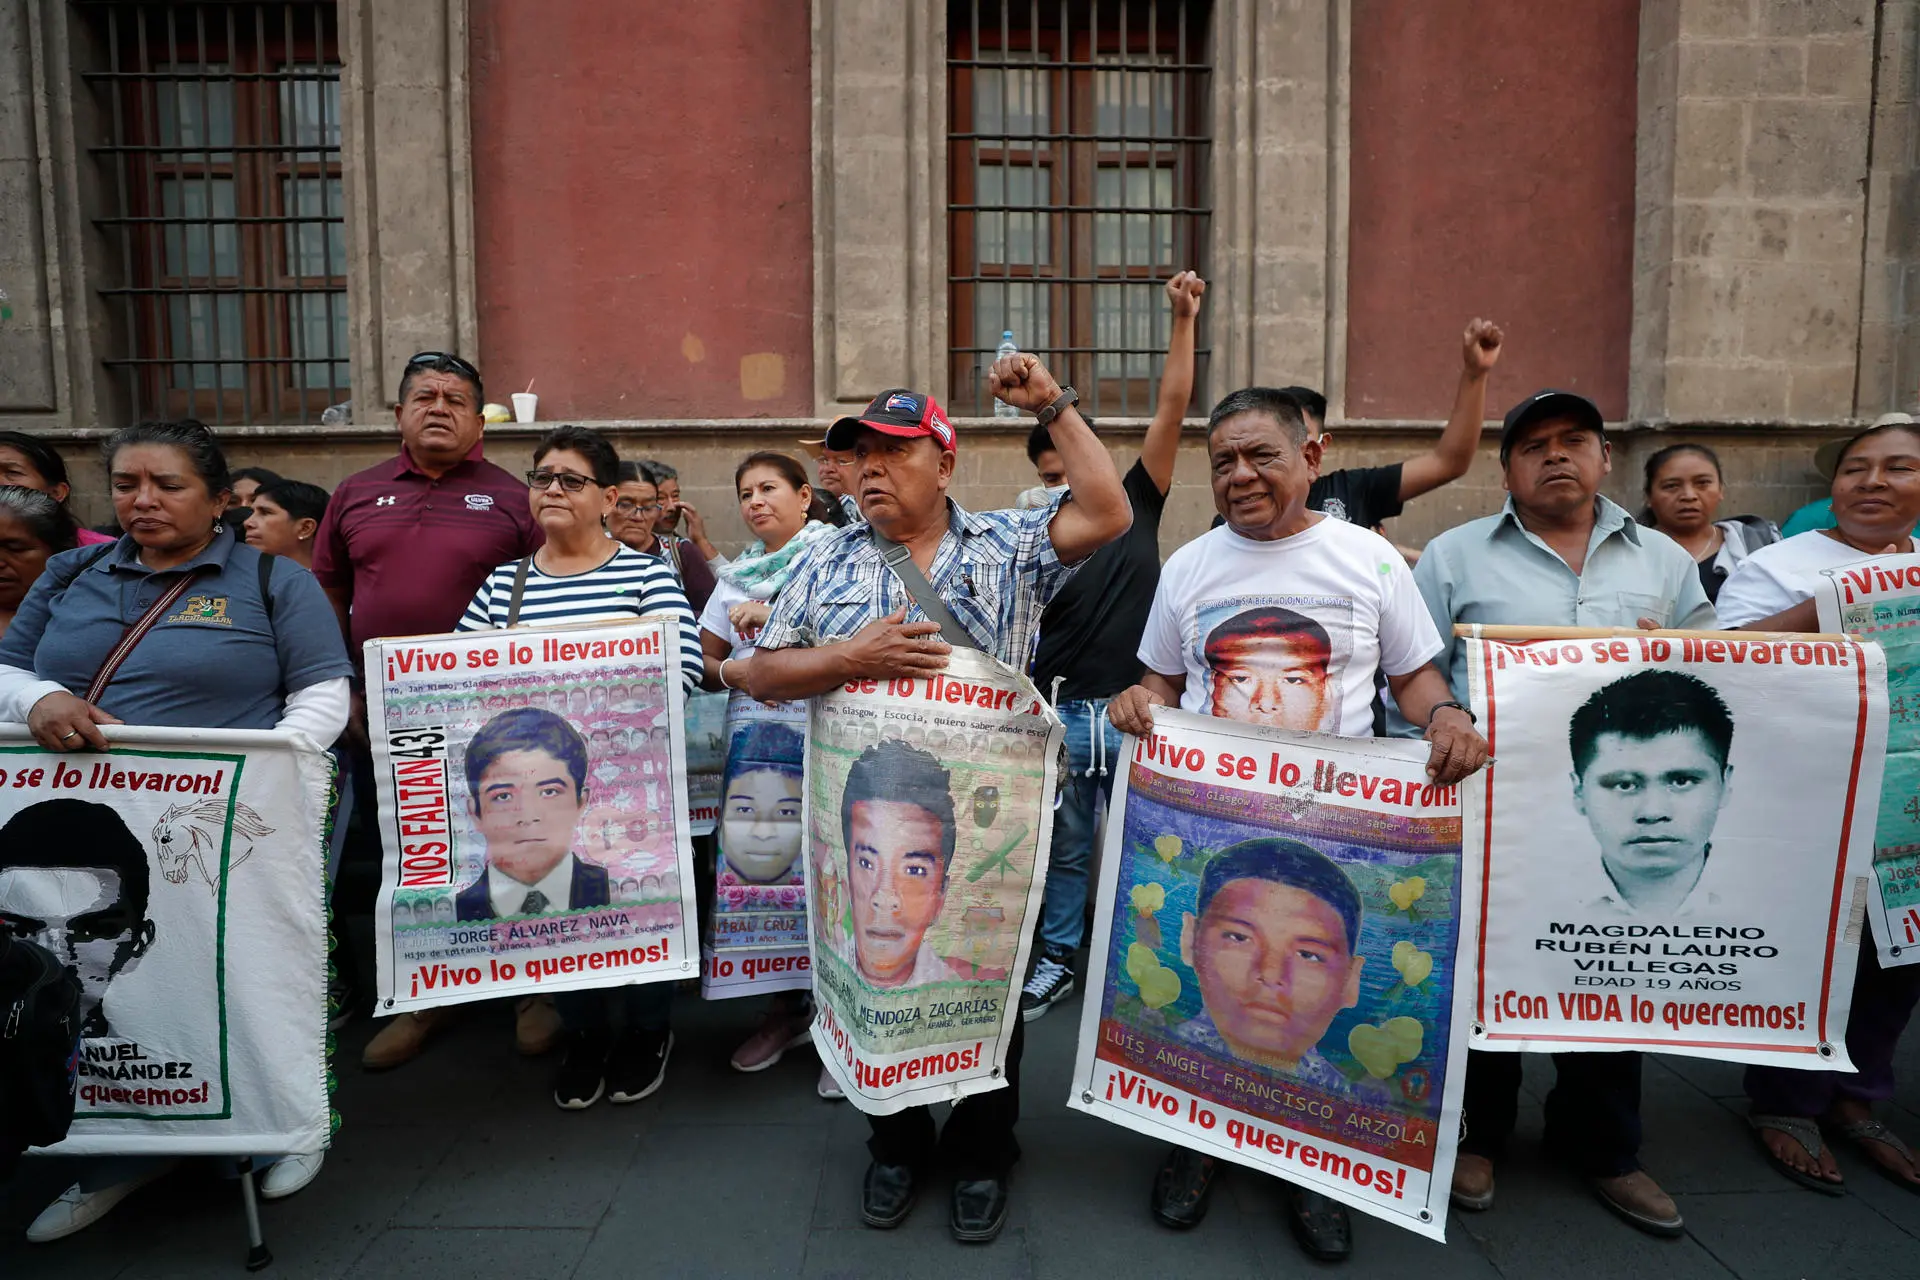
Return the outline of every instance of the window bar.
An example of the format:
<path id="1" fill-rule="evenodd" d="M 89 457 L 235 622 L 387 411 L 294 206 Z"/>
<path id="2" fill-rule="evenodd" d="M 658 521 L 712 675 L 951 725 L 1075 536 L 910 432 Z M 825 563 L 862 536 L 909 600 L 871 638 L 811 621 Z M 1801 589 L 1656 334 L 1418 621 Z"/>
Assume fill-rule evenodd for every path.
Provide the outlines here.
<path id="1" fill-rule="evenodd" d="M 1029 61 L 1032 69 L 1028 74 L 1028 111 L 1029 199 L 1036 204 L 1048 203 L 1040 196 L 1043 190 L 1051 196 L 1051 181 L 1044 189 L 1041 184 L 1042 171 L 1038 161 L 1040 147 L 1041 103 L 1049 99 L 1045 89 L 1051 83 L 1051 71 L 1045 66 L 1040 35 L 1038 1 L 1029 0 Z M 1042 259 L 1039 230 L 1043 213 L 1033 211 L 1026 214 L 1028 279 L 1027 290 L 1029 331 L 1016 339 L 1022 350 L 1041 355 L 1039 317 L 1041 310 L 1045 265 Z M 1048 126 L 1053 121 L 1048 111 Z"/>
<path id="2" fill-rule="evenodd" d="M 1149 279 L 1156 279 L 1161 269 L 1178 270 L 1180 266 L 1177 260 L 1169 264 L 1162 263 L 1159 256 L 1161 220 L 1158 192 L 1158 138 L 1161 126 L 1158 110 L 1161 76 L 1158 59 L 1158 0 L 1149 0 L 1147 50 L 1149 70 L 1148 83 L 1148 180 L 1150 213 L 1147 220 L 1148 228 L 1149 260 L 1156 265 L 1149 272 Z M 1164 356 L 1148 356 L 1146 361 L 1147 385 L 1144 393 L 1149 411 L 1155 405 L 1158 383 L 1164 376 Z M 1171 320 L 1166 300 L 1157 296 L 1148 301 L 1143 289 L 1143 300 L 1149 308 L 1149 337 L 1157 339 L 1159 335 L 1158 319 L 1166 315 L 1169 335 L 1171 331 Z"/>
<path id="3" fill-rule="evenodd" d="M 157 143 L 164 144 L 160 123 L 158 81 L 147 80 L 140 83 L 143 118 L 143 134 L 154 137 Z M 142 177 L 149 211 L 164 208 L 156 169 L 166 151 L 160 148 L 149 162 L 142 166 Z M 149 48 L 146 16 L 136 10 L 131 16 L 134 25 L 138 63 L 142 69 L 151 69 L 152 63 Z M 156 239 L 152 231 L 139 238 L 151 269 L 165 270 L 164 232 Z M 159 342 L 171 348 L 171 312 L 169 308 L 155 307 L 149 310 Z M 163 415 L 168 412 L 169 398 L 165 393 L 171 378 L 168 374 L 160 380 L 158 404 Z"/>
<path id="4" fill-rule="evenodd" d="M 1049 369 L 1062 385 L 1071 385 L 1072 373 L 1062 349 L 1072 343 L 1070 321 L 1065 329 L 1052 324 L 1054 298 L 1062 301 L 1063 319 L 1072 306 L 1072 286 L 1058 283 L 1062 274 L 1071 276 L 1072 266 L 1069 255 L 1074 237 L 1072 214 L 1056 212 L 1061 204 L 1071 203 L 1072 143 L 1050 140 L 1058 183 L 1050 185 L 1050 228 L 1058 228 L 1050 243 L 1054 262 L 1046 297 L 1050 326 Z M 1064 68 L 1073 58 L 1069 0 L 1060 0 L 1060 37 L 1054 58 L 1049 63 L 1049 73 L 1058 89 L 1056 96 L 1050 98 L 1049 133 L 1072 130 L 1072 77 Z M 1087 33 L 1090 40 L 1094 29 L 1090 26 Z"/>
<path id="5" fill-rule="evenodd" d="M 1009 89 L 1014 63 L 1010 46 L 1010 0 L 999 0 L 999 52 L 1004 67 L 998 74 L 1000 100 L 998 166 L 1002 211 L 997 215 L 999 224 L 999 268 L 1001 279 L 1001 311 L 998 328 L 1011 329 L 1014 288 L 1011 269 L 1010 200 L 1011 123 L 1009 101 Z M 994 413 L 993 399 L 985 390 L 984 373 L 996 356 L 983 353 L 976 368 L 974 394 L 979 413 L 983 416 Z"/>
<path id="6" fill-rule="evenodd" d="M 259 387 L 264 407 L 273 417 L 285 416 L 285 378 L 267 375 L 278 370 L 247 368 L 245 383 L 250 407 L 255 386 Z M 267 294 L 256 305 L 261 308 L 253 330 L 263 336 L 265 350 L 290 356 L 294 353 L 284 337 L 278 300 Z M 273 189 L 277 184 L 280 156 L 269 150 L 253 173 L 257 208 L 270 215 L 277 207 Z M 252 94 L 256 136 L 272 145 L 283 142 L 275 132 L 275 100 L 265 83 L 255 83 Z M 255 241 L 249 277 L 255 280 L 281 279 L 265 227 Z M 263 70 L 271 65 L 267 44 L 268 8 L 262 4 L 254 9 L 255 66 Z M 286 56 L 292 58 L 294 32 L 284 24 L 279 31 Z"/>
<path id="7" fill-rule="evenodd" d="M 210 59 L 204 7 L 195 6 L 195 50 L 196 82 L 201 104 L 200 131 L 204 222 L 199 230 L 205 244 L 207 283 L 215 291 L 207 297 L 214 355 L 217 360 L 227 351 L 221 328 L 221 294 L 217 292 L 220 279 L 218 203 L 215 197 L 215 160 Z M 215 364 L 213 393 L 216 421 L 225 421 L 226 365 Z M 177 51 L 177 14 L 169 8 L 166 15 L 173 67 L 180 69 Z M 180 234 L 184 259 L 190 267 L 189 228 L 183 227 Z M 237 227 L 232 230 L 236 238 L 241 234 Z M 238 166 L 236 156 L 228 163 Z"/>
<path id="8" fill-rule="evenodd" d="M 117 148 L 126 140 L 124 95 L 118 74 L 120 51 L 118 11 L 110 8 L 107 12 L 107 40 L 109 67 L 116 77 L 110 82 L 112 107 L 112 137 Z M 117 161 L 113 166 L 118 211 L 125 216 L 131 209 L 125 161 Z M 127 380 L 133 419 L 138 422 L 143 416 L 143 392 L 139 370 L 131 370 Z M 118 228 L 123 264 L 131 283 L 134 260 L 131 224 L 123 221 Z M 137 347 L 139 325 L 134 294 L 125 295 L 125 341 Z"/>
<path id="9" fill-rule="evenodd" d="M 300 149 L 305 80 L 281 82 L 273 107 L 277 108 L 279 137 L 286 148 L 286 169 L 272 180 L 280 214 L 291 219 L 305 213 L 304 174 Z M 272 264 L 280 253 L 287 257 L 286 270 L 296 288 L 306 288 L 306 224 L 289 221 L 278 227 L 274 245 L 263 253 L 263 261 Z M 278 309 L 269 332 L 287 334 L 288 354 L 298 359 L 311 356 L 308 345 L 306 299 L 299 293 L 272 303 Z M 307 423 L 312 364 L 289 366 L 291 378 L 273 380 L 276 395 L 292 394 L 302 425 Z M 299 70 L 296 22 L 291 4 L 283 9 L 286 48 L 284 65 Z M 318 19 L 316 11 L 314 32 L 317 49 Z"/>

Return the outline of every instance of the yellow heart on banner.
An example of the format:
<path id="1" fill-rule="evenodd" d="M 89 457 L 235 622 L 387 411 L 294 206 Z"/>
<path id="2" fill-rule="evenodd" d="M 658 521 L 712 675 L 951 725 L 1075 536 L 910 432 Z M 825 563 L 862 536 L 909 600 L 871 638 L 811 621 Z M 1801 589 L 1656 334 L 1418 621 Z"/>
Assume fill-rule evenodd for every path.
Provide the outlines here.
<path id="1" fill-rule="evenodd" d="M 1390 1019 L 1381 1025 L 1361 1024 L 1349 1032 L 1348 1047 L 1354 1057 L 1373 1078 L 1382 1079 L 1390 1077 L 1400 1065 L 1418 1056 L 1423 1040 L 1422 1027 L 1416 1019 L 1402 1016 Z"/>
<path id="2" fill-rule="evenodd" d="M 1406 880 L 1397 882 L 1388 889 L 1389 897 L 1398 908 L 1404 911 L 1410 910 L 1412 904 L 1424 896 L 1427 881 L 1422 877 L 1413 877 Z"/>
<path id="3" fill-rule="evenodd" d="M 1130 896 L 1134 911 L 1140 915 L 1153 915 L 1163 908 L 1165 901 L 1165 888 L 1156 882 L 1136 885 L 1131 889 Z"/>
<path id="4" fill-rule="evenodd" d="M 1176 835 L 1168 834 L 1156 838 L 1154 842 L 1155 851 L 1162 860 L 1169 864 L 1180 857 L 1183 849 L 1182 839 Z"/>
<path id="5" fill-rule="evenodd" d="M 1159 1009 L 1178 999 L 1182 985 L 1178 974 L 1164 966 L 1160 966 L 1143 978 L 1137 980 L 1142 1001 L 1148 1008 Z"/>
<path id="6" fill-rule="evenodd" d="M 1433 971 L 1433 956 L 1415 947 L 1409 942 L 1403 941 L 1395 946 L 1393 957 L 1393 965 L 1400 974 L 1404 983 L 1409 987 L 1419 986 Z"/>
<path id="7" fill-rule="evenodd" d="M 1138 984 L 1143 981 L 1143 976 L 1162 966 L 1152 949 L 1136 941 L 1129 946 L 1125 962 L 1125 972 Z"/>

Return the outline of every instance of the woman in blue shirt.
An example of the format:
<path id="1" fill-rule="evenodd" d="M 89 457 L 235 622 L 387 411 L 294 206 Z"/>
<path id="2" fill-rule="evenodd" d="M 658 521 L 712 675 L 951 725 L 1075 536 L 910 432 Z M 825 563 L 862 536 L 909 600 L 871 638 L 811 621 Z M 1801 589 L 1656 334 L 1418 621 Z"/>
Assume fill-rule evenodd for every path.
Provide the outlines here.
<path id="1" fill-rule="evenodd" d="M 231 486 L 226 459 L 208 428 L 188 420 L 132 426 L 110 436 L 104 454 L 116 516 L 126 533 L 109 547 L 82 547 L 51 557 L 0 643 L 0 720 L 27 724 L 41 746 L 61 751 L 108 747 L 102 725 L 299 730 L 323 746 L 337 738 L 347 722 L 350 665 L 332 610 L 313 575 L 288 559 L 266 560 L 221 523 Z M 28 1229 L 29 1241 L 49 1242 L 90 1226 L 135 1189 L 165 1173 L 171 1161 L 103 1159 L 84 1167 L 79 1181 L 43 1212 Z M 94 703 L 83 696 L 130 626 L 186 574 L 192 579 L 185 596 L 137 642 Z M 261 1189 L 268 1198 L 288 1195 L 313 1180 L 321 1156 L 288 1156 L 268 1170 Z"/>

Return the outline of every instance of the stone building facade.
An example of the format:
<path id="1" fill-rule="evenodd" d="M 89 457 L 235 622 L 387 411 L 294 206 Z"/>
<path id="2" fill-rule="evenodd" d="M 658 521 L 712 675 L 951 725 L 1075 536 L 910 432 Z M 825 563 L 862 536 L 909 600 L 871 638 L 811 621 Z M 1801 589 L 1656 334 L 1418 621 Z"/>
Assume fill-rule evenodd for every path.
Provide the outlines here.
<path id="1" fill-rule="evenodd" d="M 1396 459 L 1430 441 L 1451 402 L 1459 330 L 1476 313 L 1505 323 L 1510 346 L 1491 388 L 1495 410 L 1544 384 L 1583 390 L 1619 425 L 1614 492 L 1631 500 L 1645 454 L 1682 437 L 1714 443 L 1727 465 L 1733 507 L 1779 517 L 1812 494 L 1811 447 L 1920 395 L 1920 0 L 1134 0 L 1131 20 L 1108 0 L 712 0 L 690 7 L 597 0 L 357 0 L 265 7 L 0 0 L 0 425 L 46 433 L 80 458 L 106 428 L 219 398 L 233 458 L 330 484 L 392 450 L 389 396 L 410 352 L 452 349 L 479 360 L 496 401 L 532 382 L 545 420 L 601 424 L 632 454 L 669 459 L 729 543 L 731 465 L 748 448 L 786 447 L 887 385 L 928 387 L 965 418 L 956 496 L 974 506 L 1002 505 L 1030 482 L 1021 423 L 983 418 L 966 363 L 975 330 L 991 331 L 977 239 L 988 177 L 1011 193 L 1017 164 L 1064 213 L 998 213 L 1002 276 L 1021 226 L 1035 262 L 1136 223 L 1163 244 L 1102 274 L 1104 248 L 1030 287 L 1089 310 L 1050 344 L 1091 374 L 1134 331 L 1099 290 L 1195 264 L 1210 278 L 1197 404 L 1251 381 L 1326 387 L 1340 465 Z M 1491 437 L 1469 478 L 1413 505 L 1392 532 L 1413 543 L 1500 501 Z M 992 75 L 1008 121 L 1008 85 L 1045 83 L 1023 148 L 1003 137 L 990 163 L 975 110 Z M 1210 517 L 1203 458 L 1183 455 L 1163 546 L 1197 533 Z M 178 345 L 229 316 L 250 335 L 190 369 Z M 1099 413 L 1117 457 L 1131 457 L 1149 400 Z M 1108 84 L 1123 135 L 1136 108 L 1149 137 L 1106 173 Z M 1106 177 L 1140 184 L 1152 214 L 1102 215 Z M 490 454 L 519 466 L 539 428 L 491 428 Z M 77 489 L 89 515 L 105 515 L 98 468 L 82 463 Z M 351 400 L 350 422 L 320 425 L 321 400 Z M 1139 100 L 1115 62 L 1149 68 Z M 226 271 L 223 253 L 265 264 Z"/>

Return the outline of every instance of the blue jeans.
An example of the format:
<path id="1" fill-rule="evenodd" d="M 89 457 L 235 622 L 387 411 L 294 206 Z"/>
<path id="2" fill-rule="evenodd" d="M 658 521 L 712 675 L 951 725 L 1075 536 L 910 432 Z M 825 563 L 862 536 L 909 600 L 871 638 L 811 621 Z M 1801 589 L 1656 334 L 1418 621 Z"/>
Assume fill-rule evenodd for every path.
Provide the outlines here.
<path id="1" fill-rule="evenodd" d="M 1106 717 L 1108 699 L 1062 701 L 1056 708 L 1066 727 L 1066 775 L 1060 780 L 1044 896 L 1040 937 L 1047 951 L 1061 953 L 1077 949 L 1083 941 L 1089 872 L 1099 822 L 1117 782 L 1124 780 L 1126 764 L 1121 757 L 1121 736 Z"/>

